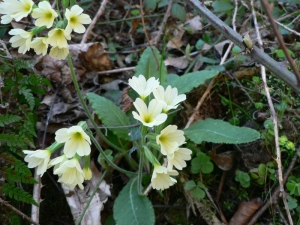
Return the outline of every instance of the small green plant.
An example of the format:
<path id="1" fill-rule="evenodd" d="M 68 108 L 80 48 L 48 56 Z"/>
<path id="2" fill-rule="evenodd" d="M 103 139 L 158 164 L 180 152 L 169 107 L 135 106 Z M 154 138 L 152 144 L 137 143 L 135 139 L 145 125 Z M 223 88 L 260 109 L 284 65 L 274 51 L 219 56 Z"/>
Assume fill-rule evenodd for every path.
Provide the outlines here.
<path id="1" fill-rule="evenodd" d="M 236 172 L 235 180 L 240 183 L 242 187 L 247 188 L 250 186 L 250 177 L 248 173 L 238 170 Z"/>
<path id="2" fill-rule="evenodd" d="M 191 164 L 191 169 L 192 173 L 196 174 L 201 172 L 205 174 L 208 174 L 212 172 L 214 168 L 214 166 L 212 162 L 211 161 L 210 157 L 206 155 L 206 154 L 202 152 L 198 152 L 195 158 L 192 159 Z"/>
<path id="3" fill-rule="evenodd" d="M 191 181 L 186 182 L 184 186 L 184 189 L 187 191 L 192 191 L 192 196 L 197 200 L 199 200 L 205 198 L 206 194 L 205 191 L 209 189 L 200 181 L 197 182 L 197 183 L 193 180 L 189 180 Z"/>

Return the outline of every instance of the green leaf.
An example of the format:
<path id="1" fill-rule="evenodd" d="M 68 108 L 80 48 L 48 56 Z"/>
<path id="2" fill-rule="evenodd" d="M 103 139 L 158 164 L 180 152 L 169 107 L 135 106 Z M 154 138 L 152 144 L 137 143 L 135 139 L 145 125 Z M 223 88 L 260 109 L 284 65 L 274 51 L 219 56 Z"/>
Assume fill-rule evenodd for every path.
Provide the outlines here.
<path id="1" fill-rule="evenodd" d="M 241 184 L 242 186 L 246 188 L 250 186 L 250 176 L 248 175 L 249 174 L 242 171 L 238 170 L 237 169 L 236 174 L 235 180 Z"/>
<path id="2" fill-rule="evenodd" d="M 214 7 L 214 12 L 224 12 L 232 9 L 235 7 L 231 4 L 230 0 L 221 0 L 219 1 L 215 1 L 212 3 L 213 9 Z"/>
<path id="3" fill-rule="evenodd" d="M 205 191 L 201 188 L 197 186 L 194 190 L 193 188 L 192 194 L 195 199 L 199 200 L 204 198 L 205 196 Z"/>
<path id="4" fill-rule="evenodd" d="M 138 194 L 137 181 L 137 177 L 128 182 L 127 184 L 122 190 L 119 195 L 116 199 L 113 209 L 114 213 L 114 219 L 118 225 L 126 225 L 130 224 L 131 225 L 155 225 L 155 219 L 153 207 L 150 201 L 146 196 L 142 196 Z"/>
<path id="5" fill-rule="evenodd" d="M 17 122 L 21 120 L 21 117 L 20 117 L 16 115 L 1 115 L 0 118 L 0 127 L 4 127 L 4 126 L 12 123 Z"/>
<path id="6" fill-rule="evenodd" d="M 179 19 L 183 22 L 185 22 L 186 18 L 186 13 L 185 8 L 180 5 L 176 3 L 175 2 L 172 6 L 171 11 L 171 15 L 174 17 Z"/>
<path id="7" fill-rule="evenodd" d="M 19 89 L 19 94 L 22 94 L 25 98 L 29 105 L 31 110 L 33 110 L 34 106 L 35 106 L 35 102 L 34 97 L 32 93 L 31 89 L 27 89 L 26 87 L 23 87 Z"/>
<path id="8" fill-rule="evenodd" d="M 151 10 L 153 11 L 157 8 L 156 7 L 157 4 L 155 0 L 147 0 L 143 1 L 145 2 L 145 11 L 147 12 Z"/>
<path id="9" fill-rule="evenodd" d="M 176 87 L 178 90 L 178 94 L 181 94 L 190 92 L 193 88 L 197 87 L 205 82 L 206 80 L 211 78 L 217 75 L 218 73 L 218 71 L 210 70 L 212 71 L 206 70 L 201 70 L 203 71 L 198 71 L 186 74 L 179 77 L 173 77 L 173 80 L 169 83 L 172 87 Z"/>
<path id="10" fill-rule="evenodd" d="M 158 48 L 152 47 L 152 50 L 149 46 L 143 53 L 136 67 L 135 77 L 136 75 L 137 77 L 141 74 L 145 76 L 146 80 L 152 77 L 159 79 L 161 84 L 163 84 L 167 82 L 167 71 L 166 67 L 164 63 L 161 63 L 162 57 L 157 49 Z"/>
<path id="11" fill-rule="evenodd" d="M 256 140 L 260 138 L 260 133 L 257 131 L 247 127 L 240 127 L 234 126 L 225 121 L 212 119 L 207 119 L 195 123 L 188 128 L 184 130 L 186 136 L 194 142 L 198 144 L 202 143 L 202 141 L 210 142 L 215 143 L 238 144 L 251 142 Z"/>
<path id="12" fill-rule="evenodd" d="M 107 99 L 101 96 L 97 95 L 93 93 L 88 93 L 87 96 L 91 104 L 94 111 L 105 126 L 118 126 L 118 127 L 130 125 L 129 120 L 125 113 L 114 104 L 114 103 Z M 117 128 L 113 129 L 112 127 L 111 131 L 120 138 L 127 140 L 131 140 L 128 134 L 128 129 L 126 128 Z"/>
<path id="13" fill-rule="evenodd" d="M 184 190 L 190 190 L 196 187 L 196 184 L 194 180 L 189 180 L 191 181 L 187 181 L 184 186 Z"/>

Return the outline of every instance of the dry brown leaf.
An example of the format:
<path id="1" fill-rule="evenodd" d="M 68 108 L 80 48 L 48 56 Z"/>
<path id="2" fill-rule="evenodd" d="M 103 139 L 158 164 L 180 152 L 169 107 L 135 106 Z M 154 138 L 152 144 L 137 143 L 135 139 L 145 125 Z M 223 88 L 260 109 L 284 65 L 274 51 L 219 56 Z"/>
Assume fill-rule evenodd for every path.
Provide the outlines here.
<path id="1" fill-rule="evenodd" d="M 180 26 L 176 29 L 174 29 L 173 34 L 174 37 L 170 40 L 169 40 L 167 44 L 167 48 L 176 48 L 180 49 L 183 44 L 182 37 L 185 32 L 185 30 L 183 26 L 182 25 Z"/>
<path id="2" fill-rule="evenodd" d="M 169 66 L 173 66 L 177 68 L 183 69 L 187 67 L 189 63 L 188 59 L 184 56 L 182 57 L 172 58 L 170 57 L 168 58 L 164 61 L 166 66 L 171 65 Z"/>
<path id="3" fill-rule="evenodd" d="M 113 63 L 109 58 L 108 54 L 106 53 L 105 52 L 101 43 L 95 43 L 90 46 L 86 52 L 80 52 L 78 56 L 78 57 L 81 61 L 84 67 L 89 71 L 102 71 L 109 70 L 113 68 Z"/>
<path id="4" fill-rule="evenodd" d="M 229 223 L 229 225 L 247 225 L 248 221 L 250 221 L 250 220 L 257 210 L 261 207 L 262 203 L 261 199 L 260 198 L 256 198 L 249 202 L 243 202 L 239 205 L 238 209 L 234 215 L 231 219 Z"/>
<path id="5" fill-rule="evenodd" d="M 196 16 L 191 19 L 187 21 L 186 21 L 185 25 L 190 25 L 188 26 L 192 29 L 193 33 L 198 32 L 196 31 L 202 30 L 203 26 L 201 21 L 201 17 L 198 15 Z"/>

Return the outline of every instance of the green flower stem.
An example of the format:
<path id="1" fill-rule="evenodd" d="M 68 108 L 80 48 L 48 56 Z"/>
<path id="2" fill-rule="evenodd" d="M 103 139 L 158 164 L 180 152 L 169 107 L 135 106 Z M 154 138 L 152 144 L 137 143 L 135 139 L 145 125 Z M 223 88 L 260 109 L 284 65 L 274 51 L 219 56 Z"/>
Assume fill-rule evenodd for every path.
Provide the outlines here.
<path id="1" fill-rule="evenodd" d="M 143 167 L 144 169 L 144 152 L 142 148 L 141 147 L 140 156 L 139 164 L 138 177 L 138 191 L 139 195 L 142 195 L 143 194 L 142 185 Z"/>
<path id="2" fill-rule="evenodd" d="M 68 63 L 70 68 L 71 74 L 75 88 L 76 91 L 79 97 L 81 103 L 88 117 L 97 133 L 108 145 L 117 150 L 123 152 L 124 150 L 118 146 L 109 141 L 101 131 L 98 127 L 89 111 L 89 110 L 85 102 L 80 90 L 79 85 L 76 78 L 74 69 L 73 64 L 69 53 L 68 55 Z"/>
<path id="3" fill-rule="evenodd" d="M 136 175 L 136 172 L 133 172 L 125 170 L 119 167 L 111 161 L 107 155 L 105 153 L 102 148 L 92 134 L 92 133 L 88 128 L 87 132 L 90 137 L 92 141 L 96 147 L 104 157 L 107 162 L 111 165 L 111 167 L 119 171 L 128 175 L 129 177 L 133 175 Z"/>
<path id="4" fill-rule="evenodd" d="M 107 173 L 107 170 L 105 170 L 102 175 L 97 184 L 90 197 L 80 217 L 76 224 L 76 225 L 80 225 L 83 218 L 86 212 L 89 207 L 92 200 L 99 187 Z"/>

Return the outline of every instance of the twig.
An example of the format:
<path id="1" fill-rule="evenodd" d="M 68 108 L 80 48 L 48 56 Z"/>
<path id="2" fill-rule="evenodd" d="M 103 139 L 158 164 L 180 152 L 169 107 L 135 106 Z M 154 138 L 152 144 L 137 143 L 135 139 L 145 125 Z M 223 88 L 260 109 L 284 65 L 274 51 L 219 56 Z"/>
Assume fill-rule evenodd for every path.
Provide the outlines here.
<path id="1" fill-rule="evenodd" d="M 270 4 L 265 0 L 261 0 L 262 5 L 269 19 L 269 21 L 277 38 L 279 42 L 280 46 L 284 52 L 285 55 L 290 65 L 296 76 L 298 81 L 298 85 L 300 85 L 300 74 L 295 64 L 286 47 L 283 39 L 277 28 L 272 16 L 272 8 Z"/>
<path id="2" fill-rule="evenodd" d="M 153 41 L 152 43 L 155 45 L 157 44 L 162 34 L 167 21 L 169 16 L 170 16 L 170 12 L 172 7 L 173 1 L 174 0 L 169 0 L 168 7 L 162 22 L 159 30 L 157 35 Z"/>
<path id="3" fill-rule="evenodd" d="M 279 201 L 277 200 L 280 192 L 280 187 L 277 187 L 276 189 L 267 203 L 259 209 L 256 213 L 248 223 L 248 225 L 252 225 L 256 223 L 257 220 L 271 204 L 275 204 Z M 288 168 L 285 173 L 283 178 L 283 182 L 284 184 L 287 180 L 290 174 L 296 163 L 299 156 L 298 155 L 300 152 L 300 146 L 299 148 L 298 146 L 297 151 L 291 161 Z"/>
<path id="4" fill-rule="evenodd" d="M 282 221 L 285 225 L 289 225 L 288 221 L 286 220 L 279 205 L 277 203 L 275 206 L 278 213 Z"/>
<path id="5" fill-rule="evenodd" d="M 111 70 L 103 71 L 97 73 L 98 75 L 105 74 L 109 74 L 118 73 L 122 72 L 127 71 L 135 70 L 135 67 L 126 67 L 124 68 L 120 68 Z"/>
<path id="6" fill-rule="evenodd" d="M 99 9 L 97 13 L 93 19 L 91 23 L 88 27 L 82 38 L 81 43 L 82 44 L 86 43 L 88 36 L 94 27 L 99 18 L 103 13 L 105 9 L 106 5 L 108 1 L 109 0 L 103 0 Z"/>
<path id="7" fill-rule="evenodd" d="M 0 40 L 0 42 L 3 47 L 5 51 L 7 56 L 1 56 L 1 57 L 10 59 L 14 59 L 13 58 L 10 53 L 9 50 L 8 50 L 6 45 L 3 40 Z"/>
<path id="8" fill-rule="evenodd" d="M 34 221 L 29 217 L 14 207 L 7 202 L 5 201 L 1 198 L 0 199 L 0 204 L 2 204 L 9 208 L 10 209 L 15 212 L 19 215 L 27 220 L 31 223 L 37 225 L 38 225 L 40 224 Z"/>
<path id="9" fill-rule="evenodd" d="M 141 0 L 140 1 L 140 7 L 141 13 L 141 17 L 143 28 L 143 30 L 145 34 L 146 39 L 152 52 L 157 64 L 157 67 L 160 68 L 160 64 L 153 49 L 151 44 L 150 41 L 147 30 L 146 29 L 144 17 L 143 5 L 143 1 Z"/>
<path id="10" fill-rule="evenodd" d="M 269 92 L 269 88 L 267 85 L 266 71 L 264 66 L 261 65 L 261 74 L 265 91 L 267 99 L 271 113 L 274 126 L 274 134 L 277 157 L 276 159 L 278 167 L 278 177 L 280 190 L 285 207 L 289 220 L 290 224 L 293 225 L 293 223 L 289 209 L 287 204 L 287 200 L 284 191 L 282 172 L 281 152 L 280 149 L 279 143 L 278 124 L 277 115 L 274 106 Z M 254 26 L 256 30 L 256 33 L 259 45 L 262 50 L 262 48 L 263 44 L 261 38 L 258 25 L 257 24 L 257 20 L 255 10 L 253 4 L 253 0 L 251 0 L 252 14 L 254 22 Z M 265 8 L 266 12 L 267 11 L 271 10 Z M 263 3 L 264 0 L 262 0 Z M 266 4 L 265 7 L 267 7 Z"/>
<path id="11" fill-rule="evenodd" d="M 266 54 L 261 50 L 254 45 L 251 55 L 256 61 L 264 65 L 268 69 L 276 76 L 281 79 L 295 91 L 300 94 L 300 88 L 297 84 L 297 80 L 294 74 L 287 70 L 286 68 Z M 244 48 L 243 44 L 243 40 L 240 34 L 239 34 L 222 21 L 209 10 L 200 3 L 199 0 L 190 0 L 188 3 L 200 14 L 204 17 L 219 31 L 225 36 L 229 39 L 234 42 L 234 44 L 240 47 L 240 48 Z"/>

